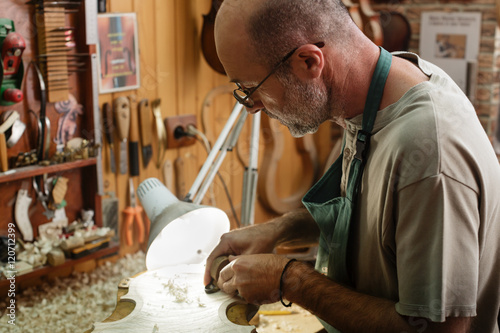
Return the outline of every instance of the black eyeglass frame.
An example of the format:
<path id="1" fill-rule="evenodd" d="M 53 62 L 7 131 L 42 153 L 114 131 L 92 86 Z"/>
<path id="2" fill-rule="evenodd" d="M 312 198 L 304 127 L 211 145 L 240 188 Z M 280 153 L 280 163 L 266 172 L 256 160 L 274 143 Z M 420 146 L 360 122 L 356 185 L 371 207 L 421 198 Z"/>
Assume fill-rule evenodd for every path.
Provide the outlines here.
<path id="1" fill-rule="evenodd" d="M 254 102 L 250 97 L 271 75 L 275 73 L 277 69 L 281 66 L 296 52 L 299 47 L 296 47 L 284 56 L 282 60 L 278 63 L 264 79 L 256 86 L 254 88 L 248 89 L 243 88 L 238 82 L 235 82 L 238 88 L 233 91 L 233 95 L 238 102 L 246 107 L 251 108 L 254 106 Z M 318 42 L 313 44 L 320 48 L 324 47 L 325 43 L 323 42 Z M 244 98 L 238 94 L 238 90 L 245 94 Z"/>

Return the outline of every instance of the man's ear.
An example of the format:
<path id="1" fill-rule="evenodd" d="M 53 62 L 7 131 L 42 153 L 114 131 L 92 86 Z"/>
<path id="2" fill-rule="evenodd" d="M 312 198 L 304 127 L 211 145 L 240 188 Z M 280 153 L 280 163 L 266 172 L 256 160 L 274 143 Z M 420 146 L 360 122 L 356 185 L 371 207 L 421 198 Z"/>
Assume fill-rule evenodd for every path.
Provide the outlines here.
<path id="1" fill-rule="evenodd" d="M 314 79 L 320 77 L 321 74 L 324 67 L 324 55 L 321 49 L 317 46 L 313 44 L 306 44 L 299 47 L 292 57 L 291 62 L 292 69 L 297 76 L 301 79 Z"/>

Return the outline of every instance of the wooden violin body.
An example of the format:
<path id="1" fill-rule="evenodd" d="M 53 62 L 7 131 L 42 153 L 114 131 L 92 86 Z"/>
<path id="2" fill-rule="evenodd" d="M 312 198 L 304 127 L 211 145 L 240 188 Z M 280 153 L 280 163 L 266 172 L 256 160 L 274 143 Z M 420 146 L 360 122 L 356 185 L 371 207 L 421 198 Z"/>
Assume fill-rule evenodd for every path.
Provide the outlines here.
<path id="1" fill-rule="evenodd" d="M 169 266 L 156 270 L 143 273 L 120 284 L 120 288 L 128 288 L 127 294 L 121 297 L 114 312 L 110 318 L 98 323 L 94 323 L 92 333 L 103 332 L 111 333 L 162 332 L 176 332 L 180 333 L 205 332 L 236 333 L 256 333 L 256 328 L 247 321 L 257 312 L 258 307 L 248 304 L 238 297 L 229 295 L 221 291 L 207 294 L 202 283 L 204 271 L 204 267 L 196 265 L 180 265 L 178 266 Z"/>

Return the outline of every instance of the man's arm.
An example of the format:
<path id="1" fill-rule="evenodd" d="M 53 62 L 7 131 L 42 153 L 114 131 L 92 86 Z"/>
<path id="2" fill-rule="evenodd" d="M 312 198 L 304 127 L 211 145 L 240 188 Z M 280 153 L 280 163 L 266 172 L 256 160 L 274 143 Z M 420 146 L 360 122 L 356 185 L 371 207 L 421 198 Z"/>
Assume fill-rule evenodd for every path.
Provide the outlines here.
<path id="1" fill-rule="evenodd" d="M 334 282 L 317 272 L 306 263 L 294 262 L 288 267 L 284 277 L 282 291 L 285 299 L 301 306 L 338 329 L 343 333 L 354 332 L 382 332 L 386 333 L 395 332 L 399 333 L 406 332 L 414 332 L 465 333 L 469 331 L 471 318 L 466 317 L 448 317 L 444 323 L 434 323 L 424 318 L 408 317 L 403 316 L 395 311 L 395 302 L 363 294 L 350 289 Z"/>
<path id="2" fill-rule="evenodd" d="M 319 236 L 319 230 L 313 218 L 305 208 L 302 208 L 285 214 L 266 223 L 258 224 L 234 230 L 223 235 L 219 243 L 214 249 L 207 259 L 204 281 L 206 286 L 210 281 L 210 268 L 214 259 L 222 255 L 237 255 L 248 254 L 271 253 L 275 247 L 280 245 L 287 246 L 309 246 L 317 243 Z"/>
<path id="3" fill-rule="evenodd" d="M 275 246 L 291 246 L 304 247 L 317 245 L 320 232 L 317 224 L 306 208 L 301 208 L 288 213 L 270 222 L 277 224 L 279 238 L 278 236 Z"/>

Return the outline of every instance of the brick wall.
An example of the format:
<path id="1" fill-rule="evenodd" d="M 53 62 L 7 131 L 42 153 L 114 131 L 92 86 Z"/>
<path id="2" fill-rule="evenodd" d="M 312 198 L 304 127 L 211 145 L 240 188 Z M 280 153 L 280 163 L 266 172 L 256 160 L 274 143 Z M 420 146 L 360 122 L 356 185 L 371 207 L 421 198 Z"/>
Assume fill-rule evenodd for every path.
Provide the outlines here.
<path id="1" fill-rule="evenodd" d="M 378 0 L 383 2 L 377 2 L 373 5 L 374 9 L 379 10 L 398 11 L 405 15 L 410 23 L 412 31 L 412 35 L 408 50 L 418 54 L 420 38 L 420 22 L 422 12 L 431 11 L 464 12 L 482 12 L 482 17 L 481 35 L 480 46 L 480 53 L 478 59 L 478 71 L 474 104 L 478 116 L 486 131 L 492 140 L 498 127 L 498 115 L 500 88 L 500 30 L 497 24 L 497 9 L 495 0 L 477 0 L 473 1 L 459 0 L 440 1 L 420 0 Z"/>

